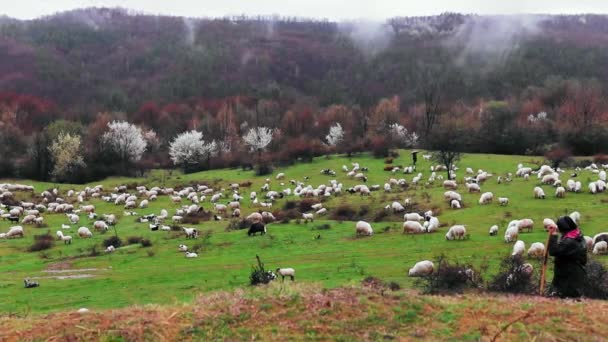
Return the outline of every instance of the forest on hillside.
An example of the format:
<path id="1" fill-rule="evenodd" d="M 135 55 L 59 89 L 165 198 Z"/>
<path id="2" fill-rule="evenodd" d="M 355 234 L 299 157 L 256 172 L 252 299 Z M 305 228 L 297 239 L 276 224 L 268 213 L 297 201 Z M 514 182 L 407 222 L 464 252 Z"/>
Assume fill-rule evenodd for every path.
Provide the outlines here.
<path id="1" fill-rule="evenodd" d="M 349 153 L 371 151 L 378 156 L 387 156 L 394 147 L 437 148 L 449 131 L 449 147 L 461 151 L 514 154 L 593 155 L 608 152 L 608 104 L 605 93 L 608 79 L 608 15 L 563 15 L 481 16 L 450 13 L 429 17 L 397 17 L 381 22 L 340 22 L 295 18 L 260 17 L 196 18 L 144 15 L 123 9 L 89 8 L 26 21 L 0 16 L 0 176 L 79 182 L 116 174 L 142 173 L 151 168 L 179 166 L 189 171 L 220 167 L 257 167 L 262 174 L 273 164 L 289 163 L 330 152 Z"/>

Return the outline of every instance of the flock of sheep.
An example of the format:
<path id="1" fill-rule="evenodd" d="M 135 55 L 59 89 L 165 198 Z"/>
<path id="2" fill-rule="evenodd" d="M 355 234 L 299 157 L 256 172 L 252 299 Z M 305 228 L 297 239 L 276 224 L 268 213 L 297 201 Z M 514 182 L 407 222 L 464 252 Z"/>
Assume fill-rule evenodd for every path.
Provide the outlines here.
<path id="1" fill-rule="evenodd" d="M 73 240 L 72 236 L 64 234 L 75 225 L 79 226 L 76 233 L 81 239 L 91 238 L 94 231 L 106 231 L 117 224 L 119 217 L 115 214 L 98 214 L 92 200 L 104 201 L 124 208 L 123 217 L 138 215 L 133 209 L 145 209 L 161 196 L 167 196 L 175 208 L 140 216 L 139 222 L 148 224 L 151 231 L 170 231 L 183 222 L 184 218 L 204 211 L 202 204 L 208 201 L 214 213 L 213 219 L 222 221 L 222 217 L 238 218 L 242 217 L 242 204 L 245 200 L 239 183 L 234 183 L 225 188 L 215 188 L 204 185 L 190 186 L 179 189 L 141 186 L 131 189 L 123 185 L 106 192 L 101 185 L 86 188 L 80 191 L 69 190 L 61 194 L 57 188 L 35 196 L 33 187 L 19 184 L 0 184 L 0 201 L 16 203 L 9 206 L 2 204 L 0 214 L 3 219 L 22 223 L 0 234 L 0 239 L 24 237 L 26 225 L 42 225 L 46 214 L 64 214 L 66 221 L 56 233 L 57 239 L 69 245 Z M 248 235 L 263 234 L 267 232 L 266 224 L 277 220 L 271 211 L 275 201 L 284 198 L 305 198 L 318 199 L 318 203 L 312 205 L 310 211 L 302 213 L 303 222 L 313 221 L 317 217 L 326 215 L 331 209 L 324 207 L 323 199 L 346 194 L 358 194 L 364 198 L 376 191 L 392 192 L 395 188 L 423 185 L 423 173 L 418 173 L 409 181 L 404 178 L 390 177 L 383 186 L 379 184 L 367 185 L 369 170 L 353 162 L 351 167 L 341 166 L 346 178 L 362 183 L 347 188 L 336 179 L 337 172 L 330 169 L 322 169 L 320 173 L 332 177 L 328 182 L 315 186 L 308 184 L 308 176 L 302 181 L 292 180 L 285 182 L 285 173 L 276 174 L 274 181 L 266 179 L 259 192 L 251 191 L 248 196 L 252 213 L 245 217 L 250 226 Z M 457 191 L 462 184 L 468 193 L 480 193 L 479 205 L 490 205 L 495 199 L 493 192 L 481 192 L 482 185 L 494 176 L 489 171 L 466 169 L 461 184 L 456 178 L 457 167 L 453 167 L 445 181 L 439 172 L 448 170 L 442 165 L 431 166 L 426 185 L 443 180 L 444 198 L 450 208 L 457 210 L 464 207 L 462 196 Z M 564 187 L 560 178 L 566 171 L 545 165 L 536 170 L 519 164 L 515 173 L 496 177 L 496 183 L 511 182 L 514 176 L 527 181 L 534 175 L 544 184 L 555 186 L 555 197 L 562 198 L 569 192 L 581 192 L 582 184 L 574 179 L 582 170 L 578 168 L 571 174 Z M 402 202 L 394 201 L 386 205 L 383 209 L 395 213 L 403 213 L 403 233 L 410 234 L 433 233 L 441 230 L 439 219 L 432 209 L 422 213 L 407 211 L 412 205 L 412 200 L 406 199 Z M 531 231 L 535 223 L 530 218 L 512 220 L 507 226 L 504 233 L 504 242 L 513 243 L 513 255 L 524 255 L 525 243 L 517 238 L 522 231 Z M 588 184 L 589 193 L 595 194 L 606 190 L 606 166 L 592 164 L 585 169 L 597 175 L 597 179 Z M 601 233 L 592 238 L 586 237 L 590 249 L 596 254 L 608 253 L 608 233 Z M 468 238 L 466 225 L 457 224 L 450 227 L 445 234 L 446 240 L 459 240 Z M 433 272 L 432 262 L 425 260 L 416 264 L 409 272 L 409 276 L 424 276 Z M 359 220 L 355 225 L 355 235 L 372 237 L 374 232 L 371 223 Z M 529 257 L 541 257 L 544 253 L 545 247 L 540 241 L 532 244 L 528 252 Z M 416 173 L 416 166 L 396 167 L 389 171 L 394 175 L 398 173 L 408 175 Z M 199 234 L 198 228 L 181 226 L 186 238 L 197 238 Z M 28 192 L 36 202 L 16 201 L 15 192 Z M 197 258 L 198 254 L 188 250 L 187 246 L 182 244 L 177 247 L 188 258 Z M 295 270 L 290 268 L 276 270 L 279 275 L 294 278 Z M 546 199 L 543 188 L 536 186 L 533 190 L 533 198 Z M 509 197 L 497 197 L 498 205 L 509 206 Z M 489 231 L 491 236 L 499 235 L 499 225 L 493 225 Z M 82 215 L 90 220 L 92 230 L 85 225 L 80 225 Z M 580 222 L 580 214 L 576 211 L 570 215 L 575 222 Z M 543 223 L 545 227 L 552 223 L 552 219 L 545 219 Z M 116 246 L 108 246 L 106 252 L 114 252 Z"/>

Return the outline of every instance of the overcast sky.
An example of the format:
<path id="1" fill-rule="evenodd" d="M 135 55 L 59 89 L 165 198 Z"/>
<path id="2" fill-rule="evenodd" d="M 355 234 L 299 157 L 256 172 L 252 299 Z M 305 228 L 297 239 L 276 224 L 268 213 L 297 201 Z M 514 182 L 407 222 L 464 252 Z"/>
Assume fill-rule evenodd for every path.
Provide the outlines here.
<path id="1" fill-rule="evenodd" d="M 71 9 L 94 6 L 99 7 L 124 7 L 152 14 L 167 14 L 192 17 L 233 15 L 238 14 L 275 14 L 291 16 L 335 19 L 383 19 L 396 16 L 413 16 L 438 14 L 447 11 L 465 13 L 491 14 L 543 13 L 552 14 L 595 13 L 608 14 L 608 0 L 457 0 L 288 0 L 0 0 L 0 13 L 16 18 L 29 19 Z"/>

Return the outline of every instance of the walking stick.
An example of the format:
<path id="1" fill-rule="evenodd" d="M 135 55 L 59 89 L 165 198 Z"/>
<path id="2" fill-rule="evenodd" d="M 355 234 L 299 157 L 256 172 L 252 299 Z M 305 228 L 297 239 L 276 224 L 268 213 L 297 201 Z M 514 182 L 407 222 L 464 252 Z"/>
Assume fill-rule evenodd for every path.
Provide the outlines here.
<path id="1" fill-rule="evenodd" d="M 546 273 L 548 258 L 549 244 L 551 236 L 551 231 L 549 231 L 547 239 L 545 246 L 546 246 L 543 258 L 539 290 L 539 294 L 542 296 L 544 292 L 546 280 Z"/>

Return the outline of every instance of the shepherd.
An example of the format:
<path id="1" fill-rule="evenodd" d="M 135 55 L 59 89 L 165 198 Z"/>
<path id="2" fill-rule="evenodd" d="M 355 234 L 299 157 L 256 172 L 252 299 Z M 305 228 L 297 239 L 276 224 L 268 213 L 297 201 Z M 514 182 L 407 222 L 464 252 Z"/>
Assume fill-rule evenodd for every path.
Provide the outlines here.
<path id="1" fill-rule="evenodd" d="M 412 158 L 413 166 L 415 166 L 417 161 L 417 155 L 419 151 L 415 150 L 414 150 L 410 153 L 412 154 Z"/>
<path id="2" fill-rule="evenodd" d="M 585 240 L 581 231 L 575 222 L 568 216 L 564 216 L 558 219 L 557 224 L 549 227 L 549 232 L 550 236 L 548 246 L 548 251 L 549 255 L 554 257 L 554 276 L 552 284 L 554 294 L 562 298 L 577 298 L 582 296 L 586 277 L 587 249 Z M 557 230 L 561 235 L 558 241 Z"/>

